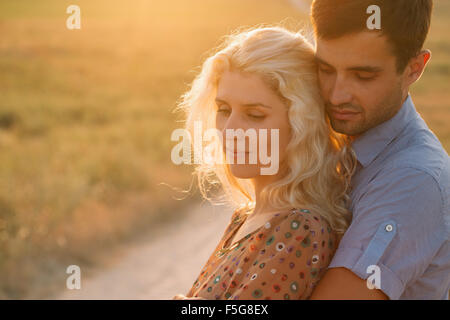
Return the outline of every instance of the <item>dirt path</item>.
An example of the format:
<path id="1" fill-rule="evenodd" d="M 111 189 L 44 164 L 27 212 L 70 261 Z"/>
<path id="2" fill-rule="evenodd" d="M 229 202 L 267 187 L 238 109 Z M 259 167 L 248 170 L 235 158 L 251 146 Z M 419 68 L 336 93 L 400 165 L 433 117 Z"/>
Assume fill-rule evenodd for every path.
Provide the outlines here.
<path id="1" fill-rule="evenodd" d="M 96 270 L 87 278 L 83 278 L 83 270 L 81 270 L 81 290 L 66 290 L 55 299 L 170 299 L 176 294 L 180 293 L 184 294 L 188 291 L 220 239 L 231 217 L 232 209 L 226 207 L 212 206 L 208 203 L 194 205 L 185 212 L 179 213 L 188 215 L 181 219 L 179 223 L 175 222 L 153 231 L 138 241 L 119 248 L 112 255 L 107 267 Z"/>

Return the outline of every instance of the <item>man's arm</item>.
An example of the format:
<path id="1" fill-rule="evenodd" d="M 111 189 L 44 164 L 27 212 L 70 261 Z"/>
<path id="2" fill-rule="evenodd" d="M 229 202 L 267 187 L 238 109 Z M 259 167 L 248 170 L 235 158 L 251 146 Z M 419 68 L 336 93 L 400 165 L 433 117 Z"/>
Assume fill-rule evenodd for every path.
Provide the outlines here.
<path id="1" fill-rule="evenodd" d="M 378 289 L 369 289 L 367 286 L 367 281 L 360 278 L 351 271 L 342 267 L 330 268 L 324 275 L 310 297 L 311 300 L 389 300 L 388 296 Z"/>
<path id="2" fill-rule="evenodd" d="M 442 218 L 442 198 L 439 186 L 432 176 L 420 170 L 408 167 L 402 168 L 392 168 L 384 170 L 367 185 L 362 196 L 357 199 L 353 208 L 353 221 L 342 238 L 327 271 L 311 295 L 311 299 L 399 299 L 408 284 L 418 278 L 426 269 L 445 239 L 445 229 Z M 368 289 L 366 280 L 371 266 L 378 266 L 380 274 L 379 289 Z"/>

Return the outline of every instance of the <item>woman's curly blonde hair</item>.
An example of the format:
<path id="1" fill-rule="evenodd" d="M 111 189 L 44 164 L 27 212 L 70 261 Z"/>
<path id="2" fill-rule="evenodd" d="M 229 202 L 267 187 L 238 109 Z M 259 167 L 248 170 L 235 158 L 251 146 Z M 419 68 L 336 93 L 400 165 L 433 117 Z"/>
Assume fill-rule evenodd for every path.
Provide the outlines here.
<path id="1" fill-rule="evenodd" d="M 229 70 L 259 75 L 286 102 L 292 137 L 286 150 L 287 168 L 286 175 L 263 189 L 260 196 L 263 203 L 269 202 L 274 208 L 284 208 L 288 207 L 307 208 L 321 215 L 337 233 L 344 233 L 351 220 L 351 212 L 348 211 L 350 180 L 356 166 L 356 158 L 351 148 L 349 139 L 344 135 L 334 132 L 326 115 L 318 84 L 317 71 L 313 47 L 300 32 L 293 32 L 278 26 L 253 28 L 227 36 L 225 41 L 203 64 L 201 71 L 194 80 L 189 90 L 181 97 L 178 107 L 186 113 L 185 127 L 194 137 L 194 122 L 201 121 L 203 132 L 215 127 L 216 112 L 215 103 L 218 82 L 222 73 Z M 198 185 L 204 199 L 214 200 L 207 196 L 212 187 L 222 187 L 224 191 L 220 197 L 233 206 L 250 208 L 255 205 L 254 188 L 248 179 L 239 179 L 232 175 L 228 164 L 202 161 L 196 168 L 193 174 L 198 176 Z"/>

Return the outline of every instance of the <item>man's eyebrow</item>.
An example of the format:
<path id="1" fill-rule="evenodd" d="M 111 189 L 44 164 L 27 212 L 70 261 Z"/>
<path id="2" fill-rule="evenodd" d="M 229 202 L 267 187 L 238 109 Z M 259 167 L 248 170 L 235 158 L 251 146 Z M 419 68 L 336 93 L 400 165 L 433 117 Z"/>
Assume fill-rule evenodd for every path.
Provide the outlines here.
<path id="1" fill-rule="evenodd" d="M 254 102 L 256 103 L 252 103 L 242 104 L 243 107 L 253 107 L 260 106 L 266 108 L 272 109 L 272 107 L 259 102 Z M 225 100 L 218 98 L 215 99 L 216 102 L 228 104 Z"/>
<path id="2" fill-rule="evenodd" d="M 320 58 L 316 56 L 315 55 L 315 59 L 317 63 L 323 64 L 329 67 L 333 68 L 332 66 Z"/>
<path id="3" fill-rule="evenodd" d="M 350 71 L 355 71 L 366 72 L 375 73 L 383 71 L 383 68 L 379 67 L 369 66 L 353 66 L 346 69 Z M 315 58 L 317 63 L 323 64 L 331 68 L 335 68 L 333 66 L 316 56 Z"/>
<path id="4" fill-rule="evenodd" d="M 368 72 L 373 73 L 381 72 L 383 70 L 381 67 L 365 66 L 357 66 L 353 67 L 347 68 L 347 70 L 354 71 Z"/>

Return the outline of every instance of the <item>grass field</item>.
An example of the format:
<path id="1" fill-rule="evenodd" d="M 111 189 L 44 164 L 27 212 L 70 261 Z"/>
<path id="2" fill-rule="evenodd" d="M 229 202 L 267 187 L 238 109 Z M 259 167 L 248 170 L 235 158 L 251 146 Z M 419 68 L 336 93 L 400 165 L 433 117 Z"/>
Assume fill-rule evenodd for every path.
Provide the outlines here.
<path id="1" fill-rule="evenodd" d="M 288 28 L 297 29 L 307 23 L 307 16 L 294 8 L 289 0 L 152 0 L 117 1 L 95 0 L 64 1 L 60 0 L 17 0 L 0 2 L 0 298 L 14 298 L 45 294 L 53 288 L 48 282 L 66 277 L 65 268 L 68 264 L 89 263 L 97 253 L 168 216 L 174 215 L 189 200 L 175 201 L 180 195 L 160 182 L 187 190 L 191 182 L 190 167 L 177 167 L 170 160 L 170 151 L 174 144 L 170 139 L 171 131 L 181 126 L 179 117 L 172 112 L 177 100 L 192 79 L 207 51 L 219 44 L 219 38 L 241 26 L 283 22 Z M 412 88 L 413 98 L 419 111 L 446 148 L 450 151 L 450 36 L 449 32 L 450 2 L 436 1 L 432 29 L 427 45 L 433 52 L 433 58 L 421 81 Z M 81 7 L 81 30 L 67 30 L 66 25 L 66 7 L 76 3 Z"/>

